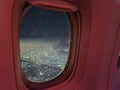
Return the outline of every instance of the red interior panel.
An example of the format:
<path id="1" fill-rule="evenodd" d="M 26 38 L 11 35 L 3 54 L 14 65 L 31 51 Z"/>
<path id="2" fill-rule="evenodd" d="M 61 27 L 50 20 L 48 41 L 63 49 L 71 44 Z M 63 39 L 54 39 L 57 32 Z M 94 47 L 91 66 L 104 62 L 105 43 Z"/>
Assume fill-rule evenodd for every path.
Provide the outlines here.
<path id="1" fill-rule="evenodd" d="M 77 41 L 77 44 L 72 46 L 76 48 L 75 56 L 74 54 L 74 59 L 75 63 L 74 68 L 71 68 L 72 71 L 69 77 L 64 80 L 58 84 L 54 85 L 52 81 L 50 82 L 52 86 L 48 87 L 46 87 L 46 90 L 120 90 L 120 69 L 117 68 L 118 56 L 118 55 L 120 51 L 120 0 L 51 0 L 53 1 L 47 0 L 0 0 L 0 90 L 29 90 L 32 88 L 28 88 L 23 81 L 22 74 L 20 70 L 19 52 L 18 33 L 18 29 L 22 15 L 26 5 L 25 1 L 30 2 L 26 4 L 36 5 L 42 7 L 56 10 L 61 11 L 70 12 L 72 11 L 74 15 L 79 18 L 76 19 L 78 20 L 71 19 L 78 22 L 72 23 L 74 27 L 76 24 L 79 28 L 74 32 L 76 36 L 77 37 L 73 39 Z M 41 87 L 37 86 L 37 90 L 44 90 Z M 35 85 L 31 86 L 31 87 L 35 88 L 36 86 Z M 76 12 L 78 13 L 80 14 L 76 14 Z M 32 2 L 34 1 L 35 3 Z M 61 76 L 60 79 L 62 78 Z"/>

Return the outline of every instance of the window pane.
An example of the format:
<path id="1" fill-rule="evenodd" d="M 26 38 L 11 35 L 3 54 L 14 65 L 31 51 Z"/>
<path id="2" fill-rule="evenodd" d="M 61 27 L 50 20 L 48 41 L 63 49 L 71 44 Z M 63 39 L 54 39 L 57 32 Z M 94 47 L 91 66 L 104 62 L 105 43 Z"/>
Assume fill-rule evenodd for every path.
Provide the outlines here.
<path id="1" fill-rule="evenodd" d="M 58 76 L 64 69 L 67 62 L 68 57 L 69 53 L 70 41 L 70 31 L 68 19 L 66 14 L 62 12 L 51 11 L 42 9 L 37 7 L 31 7 L 25 14 L 21 22 L 19 35 L 20 37 L 20 50 L 21 66 L 22 70 L 25 75 L 27 79 L 33 82 L 45 82 L 50 80 Z"/>

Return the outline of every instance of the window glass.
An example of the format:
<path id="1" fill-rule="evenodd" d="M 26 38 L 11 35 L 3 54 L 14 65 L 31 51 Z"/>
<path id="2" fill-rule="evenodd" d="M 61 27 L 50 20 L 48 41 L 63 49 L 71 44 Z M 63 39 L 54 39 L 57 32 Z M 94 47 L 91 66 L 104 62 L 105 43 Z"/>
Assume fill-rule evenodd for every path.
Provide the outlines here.
<path id="1" fill-rule="evenodd" d="M 20 54 L 21 66 L 22 70 L 25 75 L 27 79 L 33 82 L 45 82 L 55 78 L 63 71 L 66 65 L 68 59 L 70 43 L 70 28 L 68 19 L 66 14 L 62 12 L 53 11 L 44 9 L 37 7 L 33 7 L 29 8 L 21 20 L 19 36 L 20 40 Z"/>

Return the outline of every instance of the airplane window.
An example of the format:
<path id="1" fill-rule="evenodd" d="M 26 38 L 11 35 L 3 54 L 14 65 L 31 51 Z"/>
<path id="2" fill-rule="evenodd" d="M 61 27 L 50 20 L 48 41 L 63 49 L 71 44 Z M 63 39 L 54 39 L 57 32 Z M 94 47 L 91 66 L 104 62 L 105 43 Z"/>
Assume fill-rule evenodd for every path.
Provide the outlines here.
<path id="1" fill-rule="evenodd" d="M 26 12 L 21 21 L 19 34 L 20 42 L 20 52 L 21 68 L 27 80 L 34 82 L 44 82 L 49 81 L 55 78 L 61 74 L 65 67 L 68 59 L 69 54 L 70 42 L 70 28 L 68 19 L 66 13 L 62 12 L 53 11 L 44 9 L 37 7 L 30 7 Z"/>

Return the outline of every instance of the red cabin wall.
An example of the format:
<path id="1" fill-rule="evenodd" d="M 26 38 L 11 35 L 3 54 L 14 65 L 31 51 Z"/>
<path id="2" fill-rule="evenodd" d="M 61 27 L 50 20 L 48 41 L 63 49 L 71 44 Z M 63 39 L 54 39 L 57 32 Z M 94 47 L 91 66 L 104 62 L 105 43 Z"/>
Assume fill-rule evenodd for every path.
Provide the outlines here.
<path id="1" fill-rule="evenodd" d="M 61 90 L 113 90 L 111 89 L 116 90 L 112 87 L 114 87 L 114 74 L 116 71 L 116 65 L 118 54 L 118 52 L 120 52 L 120 22 L 120 0 L 65 0 L 72 3 L 78 7 L 80 11 L 81 15 L 81 21 L 82 25 L 81 32 L 81 38 L 78 40 L 81 40 L 80 49 L 79 47 L 78 63 L 76 71 L 73 77 L 60 84 L 47 89 L 48 90 L 56 90 L 54 89 Z M 0 0 L 0 52 L 0 90 L 28 90 L 22 81 L 18 72 L 20 72 L 15 70 L 15 61 L 17 57 L 16 57 L 13 50 L 19 47 L 14 47 L 15 43 L 15 41 L 13 44 L 13 39 L 16 39 L 11 35 L 15 35 L 16 31 L 13 32 L 13 29 L 18 27 L 13 25 L 20 16 L 21 14 L 20 12 L 22 9 L 23 0 Z"/>
<path id="2" fill-rule="evenodd" d="M 15 1 L 11 0 L 0 0 L 0 90 L 16 90 L 16 83 L 15 78 L 14 67 L 13 56 L 12 41 L 11 36 L 12 38 L 11 34 L 12 36 L 11 32 L 12 26 L 11 28 L 12 24 L 11 26 L 11 21 L 13 6 L 13 2 Z"/>

